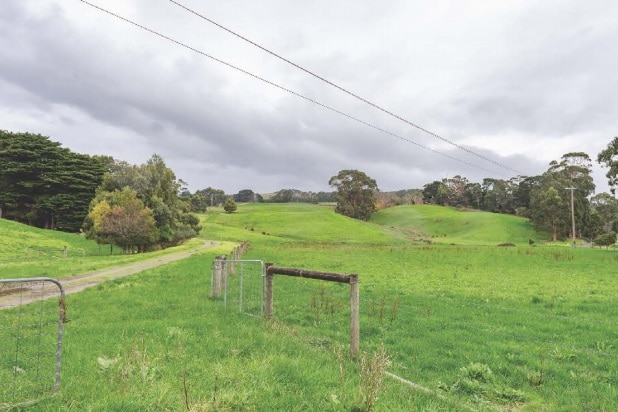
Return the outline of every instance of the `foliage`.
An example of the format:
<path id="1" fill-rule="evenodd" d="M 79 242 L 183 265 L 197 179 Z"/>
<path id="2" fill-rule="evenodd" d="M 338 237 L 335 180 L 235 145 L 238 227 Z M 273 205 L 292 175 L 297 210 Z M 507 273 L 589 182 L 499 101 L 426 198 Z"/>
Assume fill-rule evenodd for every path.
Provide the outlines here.
<path id="1" fill-rule="evenodd" d="M 618 183 L 618 136 L 612 139 L 608 144 L 606 148 L 599 153 L 597 157 L 597 162 L 602 165 L 608 168 L 606 175 L 612 194 L 615 194 L 615 188 Z"/>
<path id="2" fill-rule="evenodd" d="M 228 197 L 224 203 L 223 206 L 224 211 L 229 214 L 234 212 L 237 210 L 237 206 L 235 202 L 233 197 Z"/>
<path id="3" fill-rule="evenodd" d="M 318 203 L 318 197 L 316 193 L 310 192 L 306 192 L 296 189 L 281 189 L 274 194 L 269 200 L 269 202 L 276 203 L 287 203 L 291 202 L 310 203 Z"/>
<path id="4" fill-rule="evenodd" d="M 390 192 L 375 192 L 377 210 L 381 210 L 387 208 L 401 205 L 422 204 L 423 200 L 422 191 L 417 189 L 409 189 L 405 190 L 402 190 Z"/>
<path id="5" fill-rule="evenodd" d="M 191 197 L 190 203 L 191 205 L 191 210 L 194 212 L 205 212 L 208 206 L 212 207 L 223 204 L 226 198 L 225 192 L 222 190 L 209 187 L 205 189 L 197 190 Z"/>
<path id="6" fill-rule="evenodd" d="M 613 196 L 604 192 L 591 197 L 590 202 L 593 214 L 597 216 L 599 220 L 600 227 L 599 229 L 605 232 L 616 231 L 618 230 L 618 200 Z"/>
<path id="7" fill-rule="evenodd" d="M 77 232 L 88 212 L 88 206 L 110 163 L 110 158 L 78 154 L 61 147 L 59 143 L 51 141 L 48 137 L 37 134 L 25 133 L 14 133 L 0 130 L 0 216 L 40 227 Z"/>
<path id="8" fill-rule="evenodd" d="M 236 202 L 243 203 L 258 202 L 262 202 L 264 201 L 263 197 L 259 194 L 254 193 L 252 190 L 248 189 L 243 189 L 233 196 L 234 201 Z"/>
<path id="9" fill-rule="evenodd" d="M 96 198 L 91 204 L 91 210 L 95 208 L 98 202 L 110 194 L 122 192 L 126 188 L 130 188 L 139 200 L 143 202 L 144 206 L 151 210 L 154 218 L 157 232 L 154 242 L 163 246 L 176 245 L 197 235 L 201 229 L 198 219 L 194 217 L 188 212 L 190 205 L 182 201 L 178 194 L 182 187 L 182 182 L 177 179 L 173 171 L 167 167 L 162 157 L 155 154 L 143 165 L 131 165 L 123 161 L 116 162 L 112 167 L 111 172 L 106 174 L 100 187 Z M 86 220 L 84 227 L 86 231 L 90 231 L 90 223 Z M 149 229 L 144 228 L 144 232 L 149 234 Z"/>
<path id="10" fill-rule="evenodd" d="M 616 243 L 616 236 L 617 236 L 615 232 L 607 232 L 609 233 L 604 233 L 598 236 L 594 239 L 594 244 L 595 244 L 599 246 L 604 246 L 608 247 Z"/>
<path id="11" fill-rule="evenodd" d="M 590 228 L 591 210 L 588 198 L 594 191 L 595 187 L 591 173 L 591 160 L 587 154 L 580 152 L 563 154 L 560 162 L 552 161 L 549 168 L 541 177 L 538 185 L 530 191 L 531 201 L 531 219 L 537 228 L 550 231 L 553 240 L 563 237 L 567 237 L 572 230 L 571 217 L 571 194 L 574 202 L 576 228 L 582 236 L 590 235 Z"/>
<path id="12" fill-rule="evenodd" d="M 337 175 L 330 178 L 329 185 L 337 188 L 337 205 L 335 211 L 340 214 L 360 220 L 367 221 L 376 210 L 376 204 L 375 193 L 378 189 L 376 181 L 368 176 L 363 172 L 356 170 L 341 170 Z"/>
<path id="13" fill-rule="evenodd" d="M 469 208 L 498 213 L 513 214 L 519 211 L 520 214 L 525 214 L 530 204 L 530 189 L 536 185 L 538 178 L 520 176 L 507 180 L 491 178 L 483 179 L 482 184 L 471 182 L 466 178 L 458 175 L 451 178 L 447 178 L 424 185 L 422 192 L 423 203 L 463 208 Z"/>
<path id="14" fill-rule="evenodd" d="M 126 186 L 123 190 L 111 192 L 100 192 L 93 202 L 94 206 L 88 215 L 88 223 L 86 233 L 87 237 L 95 240 L 99 243 L 111 243 L 120 247 L 125 251 L 134 246 L 140 246 L 142 250 L 158 240 L 158 232 L 153 212 L 150 208 L 146 207 L 142 201 L 138 198 L 136 192 Z"/>

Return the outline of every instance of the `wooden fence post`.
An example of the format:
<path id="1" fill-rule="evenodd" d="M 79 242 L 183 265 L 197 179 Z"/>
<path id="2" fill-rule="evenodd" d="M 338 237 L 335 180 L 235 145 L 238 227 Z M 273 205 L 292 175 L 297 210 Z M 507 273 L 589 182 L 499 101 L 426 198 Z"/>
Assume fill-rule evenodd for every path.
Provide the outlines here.
<path id="1" fill-rule="evenodd" d="M 66 258 L 67 256 L 67 251 L 68 247 L 66 246 L 64 246 L 63 253 L 63 257 Z"/>
<path id="2" fill-rule="evenodd" d="M 351 316 L 350 323 L 350 352 L 352 356 L 357 356 L 360 349 L 360 335 L 359 312 L 359 294 L 358 275 L 350 275 L 350 312 Z"/>
<path id="3" fill-rule="evenodd" d="M 273 266 L 273 263 L 266 263 L 265 266 L 266 270 L 265 271 L 265 310 L 264 315 L 267 319 L 271 319 L 273 314 L 273 299 L 274 295 L 273 286 L 273 274 L 269 274 L 269 268 Z"/>
<path id="4" fill-rule="evenodd" d="M 223 275 L 226 257 L 225 255 L 216 258 L 214 264 L 214 275 L 211 296 L 217 298 L 221 296 L 221 292 Z"/>

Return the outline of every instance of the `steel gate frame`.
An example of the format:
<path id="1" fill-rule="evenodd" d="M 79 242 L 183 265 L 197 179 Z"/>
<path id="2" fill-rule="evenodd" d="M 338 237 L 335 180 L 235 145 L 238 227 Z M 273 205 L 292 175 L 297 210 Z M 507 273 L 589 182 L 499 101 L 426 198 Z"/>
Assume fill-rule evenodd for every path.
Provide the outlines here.
<path id="1" fill-rule="evenodd" d="M 23 313 L 22 306 L 36 302 L 40 302 L 58 296 L 57 293 L 52 293 L 49 297 L 45 295 L 51 292 L 45 290 L 45 285 L 49 283 L 57 287 L 59 292 L 59 312 L 55 353 L 55 360 L 54 383 L 52 395 L 57 394 L 60 390 L 63 333 L 66 313 L 65 292 L 63 285 L 56 279 L 45 277 L 38 277 L 34 278 L 12 279 L 0 279 L 0 286 L 8 284 L 41 283 L 40 296 L 31 302 L 24 302 L 23 295 L 23 290 L 19 290 L 19 303 L 0 306 L 0 310 L 6 310 L 18 307 L 18 320 L 17 331 L 15 341 L 15 352 L 14 363 L 16 364 L 20 359 L 21 318 Z M 41 399 L 28 400 L 15 404 L 0 405 L 0 410 L 29 405 Z M 13 388 L 16 384 L 16 378 L 18 370 L 15 364 L 13 367 Z M 42 326 L 42 309 L 41 311 L 38 328 L 39 336 L 39 345 Z M 40 347 L 38 347 L 37 361 L 41 361 Z M 38 381 L 36 385 L 41 385 Z M 40 365 L 41 364 L 37 364 L 37 369 Z"/>

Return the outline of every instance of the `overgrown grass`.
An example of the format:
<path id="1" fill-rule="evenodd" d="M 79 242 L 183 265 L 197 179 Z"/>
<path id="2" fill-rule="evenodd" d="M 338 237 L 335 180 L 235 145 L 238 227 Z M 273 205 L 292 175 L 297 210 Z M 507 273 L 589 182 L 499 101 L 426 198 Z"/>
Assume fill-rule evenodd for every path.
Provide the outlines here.
<path id="1" fill-rule="evenodd" d="M 425 219 L 406 217 L 417 212 L 414 208 L 397 208 L 392 216 L 379 215 L 369 225 L 338 216 L 329 209 L 308 205 L 240 205 L 238 213 L 227 215 L 216 211 L 203 218 L 205 238 L 227 240 L 249 240 L 252 248 L 245 258 L 261 259 L 285 266 L 359 274 L 361 289 L 361 349 L 366 356 L 391 360 L 387 370 L 429 390 L 421 390 L 385 376 L 374 404 L 376 410 L 618 410 L 618 346 L 615 321 L 618 310 L 617 255 L 609 251 L 527 246 L 531 230 L 523 221 L 504 224 L 507 236 L 486 237 L 500 215 L 486 214 L 485 229 L 467 234 L 465 227 L 483 227 L 478 221 L 464 224 L 446 208 L 441 222 L 438 208 L 423 212 L 433 216 Z M 268 322 L 238 313 L 233 305 L 208 298 L 211 261 L 223 248 L 138 275 L 105 284 L 70 297 L 62 393 L 59 397 L 37 404 L 32 410 L 350 410 L 366 408 L 371 387 L 362 377 L 362 362 L 347 358 L 349 308 L 347 286 L 304 279 L 275 277 L 275 321 Z M 445 244 L 412 241 L 407 227 L 426 234 L 446 232 Z M 507 248 L 494 246 L 505 241 L 523 246 Z"/>

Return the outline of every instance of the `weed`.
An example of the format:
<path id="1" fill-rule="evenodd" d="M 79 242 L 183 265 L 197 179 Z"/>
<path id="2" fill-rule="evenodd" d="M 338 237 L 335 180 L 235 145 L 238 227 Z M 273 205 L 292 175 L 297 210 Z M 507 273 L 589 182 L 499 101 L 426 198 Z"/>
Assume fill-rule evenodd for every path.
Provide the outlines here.
<path id="1" fill-rule="evenodd" d="M 400 303 L 399 296 L 396 296 L 392 303 L 392 306 L 390 316 L 390 324 L 392 325 L 396 318 L 399 312 L 400 306 L 399 308 Z"/>
<path id="2" fill-rule="evenodd" d="M 359 389 L 362 397 L 362 406 L 361 410 L 364 412 L 370 412 L 375 406 L 378 399 L 378 393 L 380 389 L 386 369 L 391 363 L 390 359 L 382 345 L 378 352 L 374 353 L 373 356 L 361 355 L 360 361 L 361 365 Z"/>
<path id="3" fill-rule="evenodd" d="M 528 373 L 528 381 L 530 386 L 533 387 L 539 387 L 543 385 L 544 385 L 545 381 L 545 372 L 544 374 L 545 362 L 543 361 L 542 360 L 540 370 Z"/>

